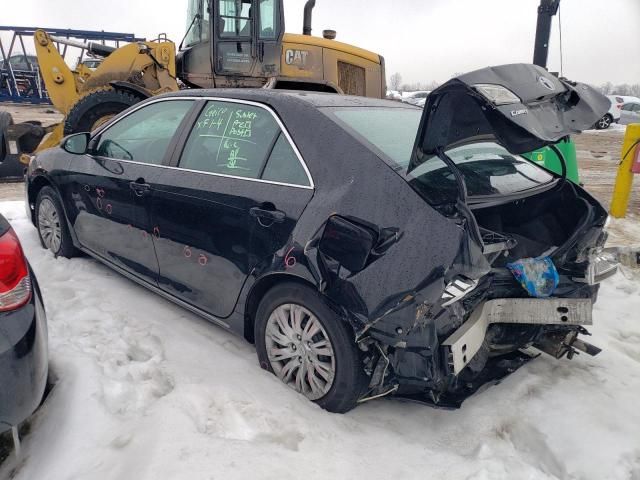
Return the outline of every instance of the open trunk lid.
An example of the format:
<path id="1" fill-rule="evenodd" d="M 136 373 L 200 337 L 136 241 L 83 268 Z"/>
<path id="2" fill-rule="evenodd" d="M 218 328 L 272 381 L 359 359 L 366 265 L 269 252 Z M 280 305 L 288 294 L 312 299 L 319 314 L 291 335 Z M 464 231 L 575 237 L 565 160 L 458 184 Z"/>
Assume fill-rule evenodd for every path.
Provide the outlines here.
<path id="1" fill-rule="evenodd" d="M 408 173 L 442 149 L 474 138 L 493 137 L 511 153 L 518 154 L 532 151 L 555 143 L 566 136 L 592 127 L 609 109 L 611 101 L 588 85 L 560 80 L 539 66 L 528 64 L 511 64 L 477 70 L 454 78 L 432 92 L 427 99 L 408 168 Z"/>

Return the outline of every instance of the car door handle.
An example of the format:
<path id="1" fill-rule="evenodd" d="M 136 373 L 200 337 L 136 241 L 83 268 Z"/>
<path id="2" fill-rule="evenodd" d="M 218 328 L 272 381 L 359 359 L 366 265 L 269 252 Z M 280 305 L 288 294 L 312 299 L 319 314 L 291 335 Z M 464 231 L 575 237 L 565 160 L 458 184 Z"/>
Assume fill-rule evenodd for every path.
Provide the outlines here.
<path id="1" fill-rule="evenodd" d="M 252 207 L 249 211 L 250 215 L 256 218 L 261 226 L 267 227 L 274 223 L 281 223 L 285 221 L 286 216 L 284 212 L 277 210 L 268 209 L 260 207 Z"/>
<path id="2" fill-rule="evenodd" d="M 149 184 L 145 183 L 141 183 L 137 181 L 132 181 L 129 185 L 136 195 L 141 197 L 149 193 L 151 187 Z"/>

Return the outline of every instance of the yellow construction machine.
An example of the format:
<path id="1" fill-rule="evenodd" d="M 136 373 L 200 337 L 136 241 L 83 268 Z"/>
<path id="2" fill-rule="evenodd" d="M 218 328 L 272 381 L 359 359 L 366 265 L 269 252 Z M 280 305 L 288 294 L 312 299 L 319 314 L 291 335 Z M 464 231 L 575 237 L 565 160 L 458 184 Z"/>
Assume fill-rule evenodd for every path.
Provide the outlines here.
<path id="1" fill-rule="evenodd" d="M 80 131 L 91 131 L 121 111 L 149 96 L 178 90 L 175 72 L 175 46 L 171 41 L 143 42 L 133 43 L 117 48 L 96 43 L 80 44 L 72 40 L 50 36 L 43 30 L 37 30 L 34 35 L 34 40 L 40 71 L 52 103 L 64 116 L 63 122 L 55 126 L 39 146 L 38 150 L 56 145 L 66 135 Z M 59 52 L 56 44 L 63 44 L 84 49 L 91 55 L 105 58 L 95 70 L 88 69 L 81 61 L 73 72 Z"/>
<path id="2" fill-rule="evenodd" d="M 48 129 L 23 124 L 13 126 L 14 137 L 22 152 L 26 154 L 56 145 L 64 136 L 81 131 L 90 131 L 135 103 L 151 96 L 184 88 L 253 87 L 331 92 L 382 98 L 386 92 L 384 58 L 378 54 L 335 40 L 335 31 L 325 30 L 322 37 L 311 36 L 311 16 L 316 0 L 308 0 L 305 5 L 303 34 L 284 33 L 283 0 L 188 0 L 187 29 L 176 56 L 176 45 L 164 38 L 153 41 L 136 42 L 117 48 L 95 43 L 79 43 L 69 39 L 50 36 L 43 30 L 35 31 L 34 38 L 40 71 L 52 103 L 64 116 L 63 123 Z M 78 47 L 91 56 L 104 59 L 96 69 L 89 69 L 81 63 L 72 71 L 57 50 L 60 44 Z"/>

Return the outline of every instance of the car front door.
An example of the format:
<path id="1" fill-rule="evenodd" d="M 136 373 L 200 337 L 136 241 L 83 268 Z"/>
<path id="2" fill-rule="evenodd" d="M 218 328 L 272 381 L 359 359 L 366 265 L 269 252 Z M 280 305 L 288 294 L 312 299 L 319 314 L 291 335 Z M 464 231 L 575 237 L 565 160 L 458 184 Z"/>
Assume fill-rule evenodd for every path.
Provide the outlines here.
<path id="1" fill-rule="evenodd" d="M 151 236 L 154 232 L 149 223 L 149 200 L 152 187 L 161 174 L 161 166 L 171 141 L 185 115 L 194 104 L 193 100 L 166 100 L 145 105 L 113 123 L 92 138 L 88 154 L 72 158 L 69 167 L 69 178 L 64 187 L 63 194 L 69 217 L 82 247 L 143 279 L 155 284 L 157 280 L 158 267 Z"/>
<path id="2" fill-rule="evenodd" d="M 172 162 L 173 168 L 164 170 L 152 194 L 152 223 L 158 234 L 154 241 L 160 269 L 159 288 L 218 318 L 227 317 L 232 312 L 245 280 L 251 271 L 270 265 L 276 251 L 285 247 L 298 218 L 313 195 L 313 183 L 297 149 L 275 115 L 264 106 L 243 102 L 210 100 L 202 103 L 202 108 L 191 129 L 185 131 L 183 146 L 178 148 Z"/>

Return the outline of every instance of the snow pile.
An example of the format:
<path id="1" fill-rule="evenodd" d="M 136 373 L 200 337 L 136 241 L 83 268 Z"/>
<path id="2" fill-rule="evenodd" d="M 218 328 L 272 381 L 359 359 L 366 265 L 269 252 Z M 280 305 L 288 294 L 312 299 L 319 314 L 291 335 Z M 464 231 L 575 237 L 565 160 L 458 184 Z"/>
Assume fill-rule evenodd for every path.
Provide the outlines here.
<path id="1" fill-rule="evenodd" d="M 640 283 L 619 275 L 603 287 L 596 308 L 592 342 L 605 350 L 595 359 L 582 354 L 572 361 L 557 361 L 541 356 L 498 385 L 468 400 L 460 411 L 443 411 L 390 399 L 370 402 L 343 416 L 326 413 L 260 369 L 252 346 L 142 288 L 89 258 L 57 259 L 39 246 L 36 231 L 28 222 L 21 202 L 2 202 L 0 208 L 19 235 L 42 288 L 49 319 L 51 364 L 59 379 L 49 399 L 33 419 L 31 433 L 24 439 L 22 458 L 10 457 L 0 468 L 0 477 L 27 480 L 90 479 L 239 479 L 256 478 L 303 479 L 348 478 L 553 479 L 640 479 L 640 318 Z"/>

